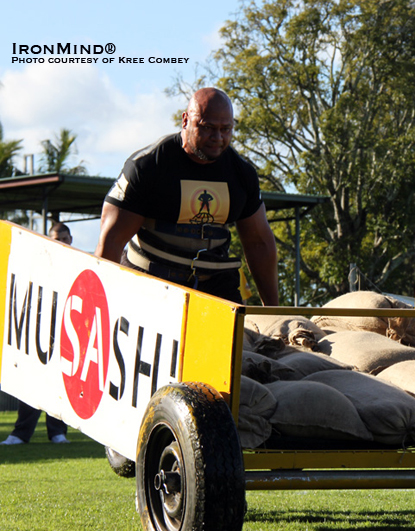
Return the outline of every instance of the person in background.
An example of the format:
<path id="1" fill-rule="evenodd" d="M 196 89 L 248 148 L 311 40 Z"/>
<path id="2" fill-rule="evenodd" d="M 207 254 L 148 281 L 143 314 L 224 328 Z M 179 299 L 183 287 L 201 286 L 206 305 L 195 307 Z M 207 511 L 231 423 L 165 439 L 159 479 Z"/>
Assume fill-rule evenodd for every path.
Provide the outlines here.
<path id="1" fill-rule="evenodd" d="M 42 411 L 34 408 L 19 400 L 18 407 L 18 417 L 15 423 L 14 431 L 0 444 L 4 445 L 15 445 L 29 442 L 34 432 Z M 46 414 L 46 423 L 48 438 L 53 443 L 69 443 L 70 441 L 66 438 L 67 430 L 67 425 L 61 420 Z M 72 241 L 70 230 L 65 224 L 59 222 L 52 225 L 49 231 L 49 237 L 55 240 L 71 245 Z"/>
<path id="2" fill-rule="evenodd" d="M 100 235 L 95 255 L 188 287 L 242 304 L 239 269 L 242 263 L 239 259 L 229 257 L 230 232 L 229 225 L 235 223 L 249 269 L 257 286 L 263 305 L 278 306 L 277 253 L 275 239 L 267 220 L 264 204 L 260 196 L 259 180 L 255 169 L 230 146 L 234 124 L 232 103 L 227 95 L 219 89 L 208 87 L 197 91 L 190 100 L 187 109 L 183 114 L 181 132 L 163 138 L 154 144 L 134 153 L 126 162 L 120 176 L 106 196 L 102 211 Z"/>

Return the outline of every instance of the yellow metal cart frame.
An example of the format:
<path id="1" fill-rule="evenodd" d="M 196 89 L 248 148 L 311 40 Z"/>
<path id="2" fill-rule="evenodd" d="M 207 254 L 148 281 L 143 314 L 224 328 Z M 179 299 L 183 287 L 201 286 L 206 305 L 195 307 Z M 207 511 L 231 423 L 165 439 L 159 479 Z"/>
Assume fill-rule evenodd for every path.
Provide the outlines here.
<path id="1" fill-rule="evenodd" d="M 415 488 L 415 448 L 392 450 L 375 448 L 360 450 L 300 450 L 244 449 L 243 454 L 246 477 L 246 486 L 247 490 L 342 489 L 368 489 Z M 276 308 L 247 306 L 221 306 L 220 321 L 223 327 L 226 322 L 230 328 L 234 325 L 233 340 L 228 333 L 207 337 L 204 347 L 200 344 L 200 335 L 196 332 L 201 326 L 211 330 L 217 328 L 218 310 L 209 306 L 208 312 L 199 306 L 190 305 L 187 326 L 197 337 L 198 352 L 215 352 L 214 374 L 210 375 L 213 366 L 206 362 L 206 367 L 194 366 L 195 361 L 190 353 L 196 351 L 192 336 L 187 338 L 183 363 L 183 381 L 199 381 L 203 373 L 206 382 L 214 386 L 227 400 L 236 423 L 238 418 L 242 349 L 245 317 L 254 315 L 303 316 L 309 318 L 315 315 L 360 317 L 365 316 L 389 318 L 396 317 L 415 318 L 415 310 L 407 309 L 360 309 L 281 307 Z M 226 353 L 232 352 L 232 362 L 230 365 Z M 212 340 L 219 343 L 212 348 Z M 205 320 L 201 320 L 201 314 Z"/>
<path id="2" fill-rule="evenodd" d="M 150 530 L 211 529 L 215 531 L 241 530 L 243 518 L 243 499 L 245 490 L 370 489 L 415 488 L 415 448 L 399 449 L 315 450 L 299 449 L 240 449 L 236 429 L 238 419 L 245 317 L 257 315 L 296 316 L 366 316 L 415 318 L 415 309 L 346 309 L 243 306 L 140 274 L 49 240 L 8 222 L 0 222 L 0 339 L 4 348 L 0 352 L 0 381 L 5 391 L 25 400 L 29 397 L 24 378 L 39 378 L 39 389 L 33 406 L 44 409 L 104 444 L 117 449 L 129 459 L 136 460 L 138 503 L 144 528 Z M 44 394 L 51 377 L 62 379 L 62 371 L 56 355 L 52 357 L 53 341 L 49 342 L 49 358 L 40 363 L 33 353 L 44 340 L 39 330 L 45 309 L 41 304 L 42 297 L 56 302 L 51 314 L 64 329 L 70 310 L 66 310 L 69 301 L 80 301 L 80 296 L 75 293 L 76 282 L 63 285 L 58 277 L 52 277 L 57 265 L 78 281 L 86 270 L 100 279 L 115 309 L 111 309 L 109 321 L 114 344 L 109 378 L 111 389 L 90 419 L 73 411 L 61 383 L 55 394 Z M 148 331 L 152 324 L 136 323 L 119 294 L 125 282 L 127 292 L 137 282 L 140 304 L 150 304 L 149 315 L 155 315 L 151 298 L 160 296 L 167 311 L 160 304 L 161 328 Z M 154 336 L 155 342 L 149 342 L 149 356 L 157 362 L 167 354 L 162 350 L 167 336 L 173 345 L 166 350 L 171 359 L 172 384 L 158 386 L 162 378 L 150 363 L 139 358 L 146 350 L 146 340 L 128 356 L 123 356 L 123 342 L 127 343 L 136 324 L 139 338 Z M 29 299 L 37 289 L 38 324 L 29 324 Z M 219 521 L 217 513 L 220 507 L 231 515 Z M 137 387 L 132 403 L 127 391 L 129 385 Z M 144 415 L 138 409 L 151 398 Z M 224 462 L 217 466 L 215 454 L 221 454 Z M 114 295 L 109 294 L 116 276 L 117 284 Z M 26 260 L 25 267 L 19 267 L 19 255 Z M 200 428 L 203 432 L 200 439 L 193 434 Z M 233 491 L 239 492 L 237 501 L 232 501 Z M 227 505 L 220 502 L 228 496 L 231 501 Z M 231 471 L 228 467 L 228 460 L 235 461 Z M 115 423 L 106 427 L 107 419 Z M 36 334 L 36 347 L 31 343 Z M 32 249 L 29 259 L 27 248 Z"/>

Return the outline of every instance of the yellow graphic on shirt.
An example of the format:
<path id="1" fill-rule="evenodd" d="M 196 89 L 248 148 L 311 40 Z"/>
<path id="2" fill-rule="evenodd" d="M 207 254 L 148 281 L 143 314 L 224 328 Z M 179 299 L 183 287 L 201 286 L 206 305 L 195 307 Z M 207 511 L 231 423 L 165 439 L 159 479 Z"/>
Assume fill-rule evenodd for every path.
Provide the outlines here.
<path id="1" fill-rule="evenodd" d="M 219 182 L 189 181 L 181 181 L 181 206 L 178 223 L 190 223 L 194 224 L 213 223 L 220 223 L 225 224 L 228 218 L 230 204 L 228 183 Z"/>

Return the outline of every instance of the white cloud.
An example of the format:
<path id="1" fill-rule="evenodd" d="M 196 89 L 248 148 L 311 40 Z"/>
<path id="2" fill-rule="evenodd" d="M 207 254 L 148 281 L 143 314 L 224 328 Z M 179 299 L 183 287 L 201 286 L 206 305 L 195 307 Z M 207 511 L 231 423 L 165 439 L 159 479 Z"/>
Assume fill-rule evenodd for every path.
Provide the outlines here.
<path id="1" fill-rule="evenodd" d="M 186 103 L 177 99 L 169 98 L 158 88 L 149 93 L 136 92 L 133 98 L 115 87 L 106 74 L 93 65 L 66 65 L 32 64 L 19 71 L 6 71 L 1 75 L 0 98 L 0 118 L 6 140 L 24 139 L 22 154 L 35 153 L 35 170 L 39 162 L 40 142 L 55 135 L 63 127 L 70 129 L 77 134 L 77 143 L 78 154 L 73 163 L 84 160 L 90 174 L 116 178 L 126 158 L 134 151 L 154 141 L 161 136 L 177 130 L 171 119 L 172 114 Z M 99 220 L 70 223 L 71 219 L 79 216 L 68 216 L 68 220 L 74 239 L 74 247 L 93 252 L 97 243 L 99 231 Z M 17 167 L 24 169 L 23 156 L 16 159 Z"/>
<path id="2" fill-rule="evenodd" d="M 205 45 L 209 51 L 215 51 L 223 46 L 223 40 L 220 34 L 220 30 L 224 27 L 225 23 L 223 22 L 217 24 L 214 30 L 207 34 L 203 35 L 202 40 Z"/>
<path id="3" fill-rule="evenodd" d="M 155 89 L 150 93 L 137 93 L 132 97 L 115 87 L 107 75 L 96 66 L 91 64 L 44 64 L 29 64 L 19 71 L 7 71 L 1 75 L 2 86 L 0 90 L 0 119 L 7 140 L 23 139 L 24 153 L 40 153 L 40 141 L 52 137 L 63 127 L 70 129 L 77 134 L 78 159 L 85 161 L 90 174 L 116 177 L 126 157 L 135 150 L 148 144 L 160 137 L 176 130 L 171 118 L 172 114 L 185 103 L 177 99 L 168 98 L 160 89 Z"/>

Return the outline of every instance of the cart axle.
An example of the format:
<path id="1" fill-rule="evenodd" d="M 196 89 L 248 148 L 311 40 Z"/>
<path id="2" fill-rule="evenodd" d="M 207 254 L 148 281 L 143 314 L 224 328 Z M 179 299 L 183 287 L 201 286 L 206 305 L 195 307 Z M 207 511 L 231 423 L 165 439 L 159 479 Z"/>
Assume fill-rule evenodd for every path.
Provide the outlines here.
<path id="1" fill-rule="evenodd" d="M 379 470 L 375 471 L 355 470 L 350 471 L 334 470 L 314 471 L 292 470 L 274 470 L 270 471 L 250 471 L 246 472 L 246 490 L 288 490 L 339 489 L 394 489 L 415 488 L 415 470 Z"/>

